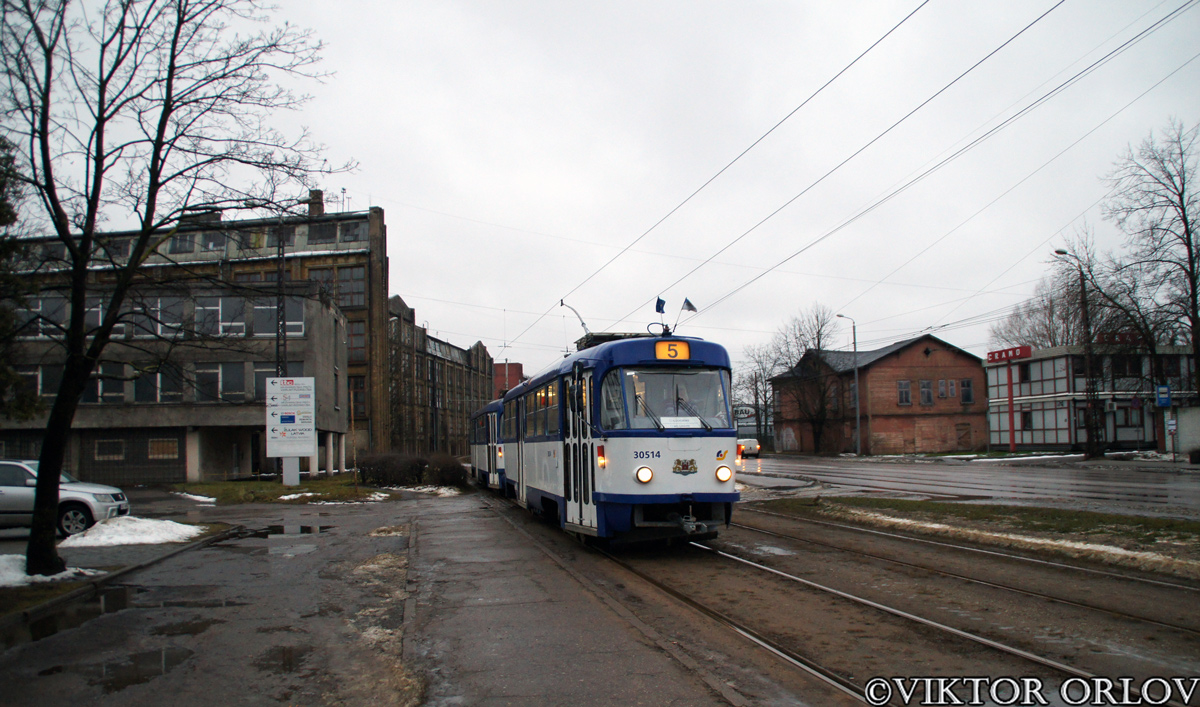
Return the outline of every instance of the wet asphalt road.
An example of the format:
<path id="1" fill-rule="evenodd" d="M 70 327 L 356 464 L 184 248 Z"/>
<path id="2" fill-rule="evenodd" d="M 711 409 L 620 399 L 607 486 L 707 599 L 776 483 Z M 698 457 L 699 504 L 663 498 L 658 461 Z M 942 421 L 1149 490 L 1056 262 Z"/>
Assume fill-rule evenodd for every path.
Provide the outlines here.
<path id="1" fill-rule="evenodd" d="M 860 491 L 906 492 L 951 498 L 987 499 L 1021 502 L 1044 500 L 1102 504 L 1113 509 L 1137 513 L 1153 507 L 1189 509 L 1200 513 L 1200 470 L 1166 464 L 1110 461 L 1069 463 L 1032 460 L 1018 465 L 1009 463 L 948 461 L 930 462 L 867 461 L 802 457 L 769 456 L 746 461 L 745 471 L 776 475 L 810 477 L 841 490 Z"/>

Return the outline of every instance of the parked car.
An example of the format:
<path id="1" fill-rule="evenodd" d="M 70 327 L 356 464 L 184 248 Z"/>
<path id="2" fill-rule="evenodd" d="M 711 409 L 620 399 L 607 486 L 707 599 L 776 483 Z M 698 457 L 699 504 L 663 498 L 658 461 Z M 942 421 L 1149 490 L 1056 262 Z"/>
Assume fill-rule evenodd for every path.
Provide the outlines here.
<path id="1" fill-rule="evenodd" d="M 757 439 L 749 438 L 736 440 L 738 444 L 742 449 L 742 457 L 759 457 L 761 449 Z"/>
<path id="2" fill-rule="evenodd" d="M 99 520 L 130 514 L 130 503 L 121 489 L 111 486 L 80 482 L 64 472 L 60 477 L 57 528 L 62 535 L 67 536 L 82 532 Z M 0 527 L 28 527 L 32 524 L 38 461 L 22 460 L 0 460 Z"/>

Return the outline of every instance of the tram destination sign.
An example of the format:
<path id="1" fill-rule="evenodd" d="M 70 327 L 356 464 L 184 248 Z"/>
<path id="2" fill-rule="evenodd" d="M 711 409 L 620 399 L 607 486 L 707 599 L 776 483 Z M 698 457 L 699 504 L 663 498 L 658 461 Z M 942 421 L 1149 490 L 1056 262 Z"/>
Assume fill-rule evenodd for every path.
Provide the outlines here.
<path id="1" fill-rule="evenodd" d="M 315 379 L 311 377 L 295 378 L 268 378 L 266 382 L 266 422 L 267 440 L 266 449 L 268 457 L 311 457 L 317 453 L 317 434 L 315 424 Z"/>
<path id="2" fill-rule="evenodd" d="M 1026 345 L 993 351 L 987 353 L 987 363 L 995 363 L 1027 358 L 1032 357 L 1032 350 L 1031 346 Z"/>

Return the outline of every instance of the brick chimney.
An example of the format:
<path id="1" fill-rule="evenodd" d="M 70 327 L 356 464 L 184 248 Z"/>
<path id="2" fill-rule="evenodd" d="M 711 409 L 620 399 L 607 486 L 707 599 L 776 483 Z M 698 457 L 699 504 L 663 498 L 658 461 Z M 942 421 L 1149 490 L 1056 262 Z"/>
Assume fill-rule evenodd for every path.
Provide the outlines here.
<path id="1" fill-rule="evenodd" d="M 323 190 L 311 189 L 308 203 L 309 207 L 308 212 L 310 217 L 319 217 L 324 215 Z"/>

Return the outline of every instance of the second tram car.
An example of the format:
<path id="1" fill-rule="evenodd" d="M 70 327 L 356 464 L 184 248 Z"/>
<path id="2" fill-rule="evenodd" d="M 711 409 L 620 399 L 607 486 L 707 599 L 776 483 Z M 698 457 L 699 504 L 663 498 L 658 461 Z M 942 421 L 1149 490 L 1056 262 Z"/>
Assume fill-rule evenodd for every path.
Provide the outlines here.
<path id="1" fill-rule="evenodd" d="M 629 541 L 682 537 L 697 539 L 715 536 L 721 524 L 729 524 L 738 494 L 735 488 L 735 471 L 741 463 L 732 413 L 730 359 L 721 345 L 690 337 L 644 336 L 605 341 L 575 353 L 512 390 L 472 415 L 472 464 L 479 480 L 533 511 L 556 521 L 565 530 L 583 535 Z"/>

